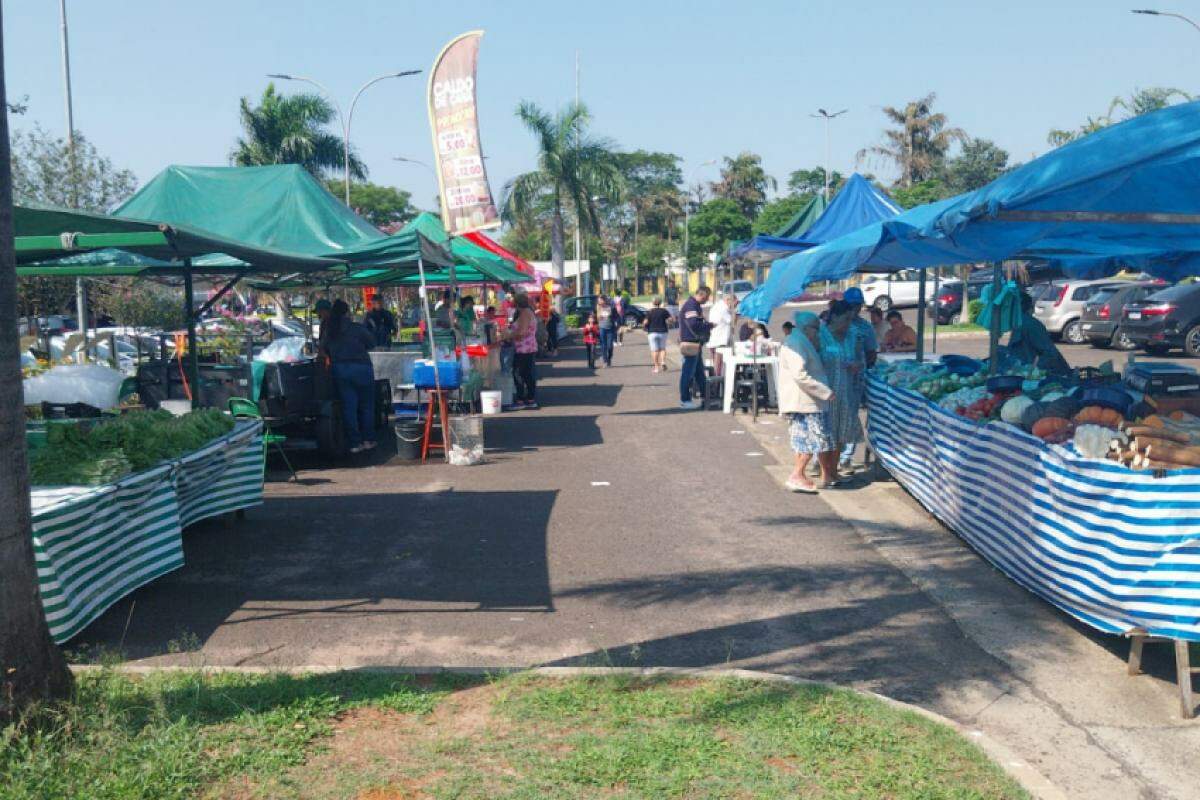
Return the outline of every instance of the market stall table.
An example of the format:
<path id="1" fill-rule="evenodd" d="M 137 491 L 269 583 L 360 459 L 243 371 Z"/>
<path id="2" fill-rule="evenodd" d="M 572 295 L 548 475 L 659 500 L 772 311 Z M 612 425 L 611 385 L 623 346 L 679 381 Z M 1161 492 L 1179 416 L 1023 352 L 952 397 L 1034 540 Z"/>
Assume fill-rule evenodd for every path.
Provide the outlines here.
<path id="1" fill-rule="evenodd" d="M 182 529 L 202 519 L 259 505 L 262 501 L 264 458 L 261 422 L 240 421 L 231 432 L 178 459 L 122 478 L 112 485 L 34 488 L 31 492 L 34 554 L 42 600 L 52 639 L 60 644 L 70 639 L 121 598 L 150 581 L 183 565 Z"/>
<path id="2" fill-rule="evenodd" d="M 753 355 L 737 353 L 735 348 L 727 347 L 717 347 L 716 352 L 721 355 L 724 372 L 723 412 L 727 414 L 732 413 L 732 407 L 737 368 L 740 364 L 766 366 L 769 402 L 772 407 L 777 406 L 777 392 L 779 364 L 778 356 L 771 355 Z"/>

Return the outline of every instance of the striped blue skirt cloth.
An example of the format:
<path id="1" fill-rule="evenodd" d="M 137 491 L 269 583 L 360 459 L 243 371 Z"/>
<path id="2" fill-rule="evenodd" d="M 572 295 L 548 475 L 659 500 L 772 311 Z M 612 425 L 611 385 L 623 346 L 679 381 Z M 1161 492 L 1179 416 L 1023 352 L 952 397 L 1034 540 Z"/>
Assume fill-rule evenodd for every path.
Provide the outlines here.
<path id="1" fill-rule="evenodd" d="M 996 422 L 981 426 L 940 408 L 919 395 L 870 376 L 868 387 L 868 438 L 881 463 L 928 510 L 998 569 L 1028 590 L 1089 625 L 1109 633 L 1125 633 L 1137 629 L 1170 638 L 1200 641 L 1200 469 L 1176 470 L 1158 479 L 1150 472 L 1132 471 L 1114 462 L 1080 457 L 1070 446 L 1049 445 L 1013 426 Z"/>

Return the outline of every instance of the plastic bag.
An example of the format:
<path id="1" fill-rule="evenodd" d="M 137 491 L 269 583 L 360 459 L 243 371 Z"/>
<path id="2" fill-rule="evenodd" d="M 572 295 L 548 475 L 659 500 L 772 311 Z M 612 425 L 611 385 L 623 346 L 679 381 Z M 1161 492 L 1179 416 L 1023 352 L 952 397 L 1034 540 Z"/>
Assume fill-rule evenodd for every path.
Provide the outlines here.
<path id="1" fill-rule="evenodd" d="M 303 337 L 290 336 L 278 339 L 274 341 L 262 350 L 259 354 L 255 356 L 255 360 L 267 363 L 294 362 L 308 359 L 302 352 L 306 341 Z"/>
<path id="2" fill-rule="evenodd" d="M 43 402 L 56 403 L 83 403 L 103 410 L 118 405 L 120 388 L 125 377 L 119 372 L 103 365 L 59 365 L 38 376 L 25 379 L 23 383 L 24 405 L 36 405 Z"/>

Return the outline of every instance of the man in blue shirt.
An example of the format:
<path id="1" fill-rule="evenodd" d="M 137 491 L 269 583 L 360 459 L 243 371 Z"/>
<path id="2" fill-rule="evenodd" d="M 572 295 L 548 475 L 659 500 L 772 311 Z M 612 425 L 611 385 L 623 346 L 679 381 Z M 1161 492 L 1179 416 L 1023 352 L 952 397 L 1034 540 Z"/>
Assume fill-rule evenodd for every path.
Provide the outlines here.
<path id="1" fill-rule="evenodd" d="M 702 357 L 703 345 L 708 339 L 711 326 L 707 321 L 703 312 L 703 306 L 711 297 L 711 290 L 705 286 L 700 286 L 695 293 L 685 301 L 681 308 L 679 316 L 679 332 L 682 363 L 679 386 L 680 390 L 680 409 L 693 410 L 701 407 L 702 401 L 692 399 L 692 385 L 696 386 L 702 399 L 705 395 L 706 379 Z"/>

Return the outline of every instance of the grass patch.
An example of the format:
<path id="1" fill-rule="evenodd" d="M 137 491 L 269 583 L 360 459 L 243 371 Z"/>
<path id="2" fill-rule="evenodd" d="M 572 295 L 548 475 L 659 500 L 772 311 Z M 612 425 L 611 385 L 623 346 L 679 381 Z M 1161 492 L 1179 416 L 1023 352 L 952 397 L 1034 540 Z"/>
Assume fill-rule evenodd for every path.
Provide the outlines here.
<path id="1" fill-rule="evenodd" d="M 937 325 L 938 332 L 953 333 L 986 333 L 987 329 L 973 323 L 961 323 L 955 324 Z"/>
<path id="2" fill-rule="evenodd" d="M 486 681 L 448 677 L 424 679 L 357 673 L 296 677 L 168 672 L 140 679 L 104 672 L 82 677 L 74 703 L 41 710 L 18 730 L 5 731 L 0 762 L 0 797 L 157 798 L 193 797 L 340 798 L 794 798 L 1019 798 L 1026 794 L 973 745 L 929 720 L 848 691 L 731 680 L 608 678 L 555 679 L 524 675 Z"/>

